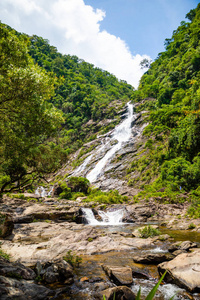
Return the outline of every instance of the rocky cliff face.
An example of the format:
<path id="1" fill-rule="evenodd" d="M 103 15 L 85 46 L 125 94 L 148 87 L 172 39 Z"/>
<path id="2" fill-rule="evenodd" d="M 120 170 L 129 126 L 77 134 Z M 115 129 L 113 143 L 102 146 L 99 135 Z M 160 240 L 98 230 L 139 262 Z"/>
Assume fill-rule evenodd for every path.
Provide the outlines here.
<path id="1" fill-rule="evenodd" d="M 103 169 L 98 176 L 92 183 L 94 186 L 99 188 L 104 191 L 114 190 L 118 190 L 120 194 L 132 196 L 138 193 L 140 190 L 135 187 L 128 186 L 129 179 L 127 175 L 127 169 L 129 169 L 131 163 L 143 149 L 146 141 L 146 139 L 142 134 L 143 130 L 147 124 L 145 120 L 148 113 L 144 111 L 134 115 L 131 124 L 131 135 L 127 142 L 122 142 L 121 146 L 110 158 L 106 163 Z M 94 140 L 86 144 L 74 154 L 70 158 L 66 166 L 55 175 L 64 176 L 68 175 L 88 177 L 88 175 L 102 159 L 119 141 L 113 139 L 112 137 L 114 129 L 104 135 L 98 137 Z M 122 120 L 127 117 L 124 113 L 122 116 Z M 137 178 L 140 174 L 134 174 Z"/>

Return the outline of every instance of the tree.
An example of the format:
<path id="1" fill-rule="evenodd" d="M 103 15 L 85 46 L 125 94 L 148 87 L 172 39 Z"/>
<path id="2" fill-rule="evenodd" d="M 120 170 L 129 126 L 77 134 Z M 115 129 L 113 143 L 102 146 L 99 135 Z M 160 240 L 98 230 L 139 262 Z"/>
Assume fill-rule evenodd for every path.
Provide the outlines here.
<path id="1" fill-rule="evenodd" d="M 1 83 L 0 88 L 0 138 L 1 142 L 0 149 L 0 186 L 2 192 L 8 184 L 12 189 L 14 183 L 16 188 L 23 186 L 29 179 L 28 173 L 36 177 L 37 165 L 37 158 L 35 155 L 35 149 L 54 133 L 62 121 L 62 115 L 47 101 L 54 93 L 54 86 L 58 81 L 52 76 L 47 76 L 46 72 L 33 63 L 33 61 L 28 54 L 27 46 L 28 40 L 23 35 L 19 37 L 14 34 L 14 32 L 5 25 L 0 22 L 0 79 Z"/>

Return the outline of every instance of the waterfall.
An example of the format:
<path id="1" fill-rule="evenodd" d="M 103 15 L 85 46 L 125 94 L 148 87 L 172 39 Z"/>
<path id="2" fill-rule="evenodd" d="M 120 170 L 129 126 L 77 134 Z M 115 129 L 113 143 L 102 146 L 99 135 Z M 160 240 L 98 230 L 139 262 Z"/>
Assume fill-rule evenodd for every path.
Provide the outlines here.
<path id="1" fill-rule="evenodd" d="M 43 186 L 39 186 L 35 191 L 35 194 L 41 197 L 44 197 L 51 196 L 53 191 L 53 186 L 49 188 L 44 188 Z"/>
<path id="2" fill-rule="evenodd" d="M 131 125 L 133 117 L 133 104 L 129 103 L 127 104 L 128 108 L 128 115 L 126 119 L 120 124 L 115 128 L 113 134 L 111 138 L 111 142 L 113 139 L 113 141 L 117 140 L 117 144 L 113 145 L 112 147 L 105 155 L 96 165 L 94 169 L 88 173 L 86 177 L 91 183 L 96 181 L 98 177 L 102 174 L 103 169 L 106 165 L 107 163 L 113 156 L 117 151 L 121 149 L 123 143 L 128 141 L 130 139 L 131 135 Z M 105 145 L 103 145 L 99 150 L 99 151 L 103 150 L 104 147 L 105 149 Z"/>
<path id="3" fill-rule="evenodd" d="M 92 210 L 89 208 L 82 208 L 82 210 L 89 225 L 99 225 L 103 226 L 108 225 L 123 225 L 122 220 L 124 216 L 124 209 L 120 209 L 115 211 L 110 212 L 98 211 L 98 215 L 101 217 L 102 221 L 98 221 L 95 217 Z"/>

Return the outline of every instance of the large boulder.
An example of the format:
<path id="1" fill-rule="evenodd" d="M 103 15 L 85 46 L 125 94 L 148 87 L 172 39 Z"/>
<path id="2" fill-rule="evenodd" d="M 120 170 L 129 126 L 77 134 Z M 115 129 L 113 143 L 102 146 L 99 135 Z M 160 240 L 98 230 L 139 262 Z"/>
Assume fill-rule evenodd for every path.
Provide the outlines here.
<path id="1" fill-rule="evenodd" d="M 119 300 L 134 300 L 135 298 L 135 296 L 131 289 L 125 286 L 117 286 L 119 287 L 110 288 L 105 290 L 101 292 L 102 296 L 104 296 L 106 300 L 114 300 L 112 299 Z"/>
<path id="2" fill-rule="evenodd" d="M 8 236 L 12 234 L 12 229 L 13 231 L 14 225 L 13 220 L 11 215 L 7 213 L 0 213 L 0 237 L 4 237 L 3 238 Z"/>
<path id="3" fill-rule="evenodd" d="M 168 262 L 161 263 L 158 267 L 159 273 L 162 274 L 167 270 L 167 273 L 165 277 L 165 281 L 176 284 L 181 287 L 184 288 L 190 292 L 194 293 L 196 292 L 200 292 L 200 250 L 197 250 L 191 253 L 183 253 L 177 256 L 172 260 Z"/>
<path id="4" fill-rule="evenodd" d="M 129 286 L 130 285 L 133 283 L 132 273 L 132 269 L 129 267 L 118 267 L 114 266 L 102 265 L 102 267 L 103 269 L 110 279 L 111 280 L 116 284 L 119 285 L 125 285 Z"/>

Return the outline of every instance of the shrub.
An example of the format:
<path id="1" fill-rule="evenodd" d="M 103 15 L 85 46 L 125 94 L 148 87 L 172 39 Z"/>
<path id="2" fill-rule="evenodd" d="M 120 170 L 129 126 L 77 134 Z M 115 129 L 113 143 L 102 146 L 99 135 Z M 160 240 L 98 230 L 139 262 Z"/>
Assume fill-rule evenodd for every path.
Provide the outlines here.
<path id="1" fill-rule="evenodd" d="M 0 244 L 0 257 L 5 258 L 3 259 L 9 260 L 10 259 L 10 255 L 4 252 L 1 248 L 1 242 Z"/>
<path id="2" fill-rule="evenodd" d="M 188 229 L 192 229 L 196 228 L 196 225 L 194 223 L 190 223 L 188 227 Z"/>
<path id="3" fill-rule="evenodd" d="M 147 225 L 149 226 L 145 226 L 144 228 L 138 230 L 142 238 L 146 238 L 160 235 L 160 231 L 157 229 L 156 229 L 150 225 Z"/>
<path id="4" fill-rule="evenodd" d="M 72 192 L 81 192 L 86 194 L 88 193 L 88 189 L 90 184 L 89 180 L 83 177 L 70 177 L 68 180 L 67 184 L 69 188 L 70 188 Z"/>
<path id="5" fill-rule="evenodd" d="M 69 263 L 72 267 L 79 267 L 80 263 L 82 262 L 82 258 L 79 256 L 73 253 L 72 250 L 70 250 L 65 254 L 67 255 L 63 257 L 63 261 L 64 260 Z"/>
<path id="6" fill-rule="evenodd" d="M 71 189 L 68 187 L 66 182 L 59 182 L 59 185 L 63 191 L 59 194 L 59 198 L 70 199 L 71 199 L 72 196 Z"/>

